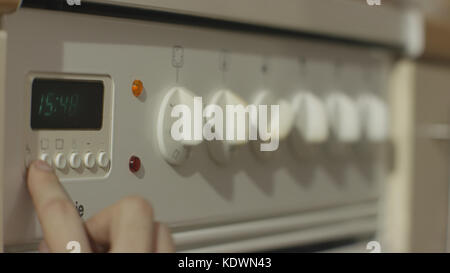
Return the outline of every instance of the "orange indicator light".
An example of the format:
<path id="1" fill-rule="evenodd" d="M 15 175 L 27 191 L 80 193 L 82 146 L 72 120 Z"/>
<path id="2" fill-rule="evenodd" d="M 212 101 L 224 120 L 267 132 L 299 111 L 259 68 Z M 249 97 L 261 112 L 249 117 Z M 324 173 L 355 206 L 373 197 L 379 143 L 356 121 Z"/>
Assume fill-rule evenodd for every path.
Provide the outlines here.
<path id="1" fill-rule="evenodd" d="M 142 81 L 138 80 L 134 80 L 132 86 L 132 90 L 133 94 L 135 97 L 139 97 L 142 94 L 143 90 L 143 85 Z"/>

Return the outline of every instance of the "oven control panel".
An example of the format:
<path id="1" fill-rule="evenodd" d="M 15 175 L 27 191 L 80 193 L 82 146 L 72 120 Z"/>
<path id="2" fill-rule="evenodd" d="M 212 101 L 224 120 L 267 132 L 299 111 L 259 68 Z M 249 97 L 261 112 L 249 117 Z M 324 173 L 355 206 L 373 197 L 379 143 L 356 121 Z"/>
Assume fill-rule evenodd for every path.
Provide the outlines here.
<path id="1" fill-rule="evenodd" d="M 113 101 L 114 97 L 112 79 L 107 76 L 66 74 L 60 73 L 30 73 L 27 78 L 25 96 L 26 106 L 25 135 L 25 164 L 28 165 L 32 159 L 40 159 L 45 161 L 54 168 L 60 179 L 64 181 L 74 178 L 103 178 L 108 175 L 112 162 L 112 137 Z"/>
<path id="2" fill-rule="evenodd" d="M 3 228 L 6 247 L 29 246 L 39 241 L 42 234 L 26 185 L 26 166 L 34 159 L 43 159 L 52 166 L 83 218 L 88 219 L 106 207 L 127 196 L 140 195 L 151 202 L 158 221 L 167 223 L 172 228 L 178 251 L 255 251 L 303 245 L 335 239 L 375 235 L 378 229 L 380 187 L 386 176 L 385 144 L 389 139 L 389 106 L 385 97 L 393 53 L 385 48 L 300 37 L 223 30 L 90 15 L 24 8 L 4 19 L 4 27 L 8 32 L 8 53 L 5 118 L 5 154 Z M 262 114 L 254 118 L 251 108 Z M 239 109 L 250 110 L 241 115 Z"/>

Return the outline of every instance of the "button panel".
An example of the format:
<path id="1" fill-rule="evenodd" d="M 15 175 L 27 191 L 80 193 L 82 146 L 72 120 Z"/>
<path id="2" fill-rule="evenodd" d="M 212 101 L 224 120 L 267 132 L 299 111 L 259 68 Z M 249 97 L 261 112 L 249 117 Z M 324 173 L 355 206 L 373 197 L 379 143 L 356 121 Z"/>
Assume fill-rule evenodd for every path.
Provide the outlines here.
<path id="1" fill-rule="evenodd" d="M 94 149 L 95 143 L 91 142 L 87 142 L 81 147 L 89 147 L 90 151 L 82 148 L 77 150 L 72 149 L 72 147 L 68 147 L 68 149 L 59 150 L 55 149 L 41 149 L 37 158 L 47 162 L 50 166 L 54 167 L 57 172 L 66 173 L 70 172 L 71 170 L 75 171 L 82 176 L 92 174 L 107 172 L 110 166 L 110 157 L 108 153 L 101 148 L 97 149 Z M 31 164 L 31 160 L 27 160 L 27 164 Z M 87 150 L 84 152 L 80 152 L 80 150 Z M 53 141 L 49 141 L 50 144 Z"/>
<path id="2" fill-rule="evenodd" d="M 54 168 L 57 175 L 61 181 L 72 180 L 81 180 L 93 178 L 107 178 L 111 168 L 112 140 L 113 87 L 111 79 L 109 76 L 41 73 L 31 73 L 29 77 L 26 96 L 26 100 L 28 104 L 26 116 L 30 117 L 32 85 L 34 79 L 50 79 L 54 80 L 63 79 L 90 81 L 102 81 L 104 89 L 103 92 L 103 101 L 102 126 L 98 129 L 54 129 L 50 130 L 42 129 L 31 130 L 29 119 L 25 124 L 26 137 L 25 150 L 27 157 L 26 164 L 29 164 L 32 160 L 37 159 L 45 160 L 48 164 Z"/>

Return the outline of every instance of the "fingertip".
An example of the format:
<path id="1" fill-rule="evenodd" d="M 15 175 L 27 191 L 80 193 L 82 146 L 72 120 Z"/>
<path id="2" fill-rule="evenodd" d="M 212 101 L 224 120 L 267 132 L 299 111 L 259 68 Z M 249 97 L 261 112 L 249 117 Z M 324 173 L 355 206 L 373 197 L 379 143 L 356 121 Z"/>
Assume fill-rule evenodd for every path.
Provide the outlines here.
<path id="1" fill-rule="evenodd" d="M 27 186 L 30 192 L 34 192 L 35 189 L 43 188 L 50 183 L 55 183 L 53 182 L 58 180 L 52 168 L 49 164 L 42 160 L 37 160 L 32 162 L 28 170 L 27 177 Z"/>
<path id="2" fill-rule="evenodd" d="M 50 252 L 48 247 L 45 241 L 43 241 L 45 240 L 41 241 L 38 247 L 38 251 L 41 253 L 48 253 Z"/>
<path id="3" fill-rule="evenodd" d="M 156 225 L 157 225 L 156 232 L 157 239 L 156 240 L 156 246 L 155 248 L 157 253 L 172 253 L 176 251 L 175 246 L 175 245 L 172 234 L 170 229 L 167 225 L 163 223 L 157 222 Z"/>
<path id="4" fill-rule="evenodd" d="M 45 161 L 41 160 L 36 160 L 34 161 L 33 161 L 30 167 L 30 170 L 33 170 L 47 172 L 53 172 L 53 170 L 51 166 Z"/>

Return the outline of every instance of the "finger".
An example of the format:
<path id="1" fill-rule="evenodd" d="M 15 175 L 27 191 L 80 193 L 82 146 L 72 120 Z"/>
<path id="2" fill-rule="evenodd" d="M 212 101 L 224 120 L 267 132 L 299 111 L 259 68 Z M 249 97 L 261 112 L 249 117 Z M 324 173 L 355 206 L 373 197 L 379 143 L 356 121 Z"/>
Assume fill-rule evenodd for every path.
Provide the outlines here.
<path id="1" fill-rule="evenodd" d="M 90 252 L 91 250 L 86 232 L 82 221 L 72 202 L 66 193 L 52 169 L 46 162 L 39 160 L 32 163 L 28 171 L 28 186 L 43 232 L 44 238 L 50 252 L 67 252 L 66 246 L 69 241 L 79 241 L 82 252 Z"/>
<path id="2" fill-rule="evenodd" d="M 155 235 L 156 239 L 154 239 L 156 243 L 154 248 L 156 253 L 171 253 L 175 252 L 175 248 L 173 240 L 171 233 L 169 229 L 166 225 L 162 223 L 156 222 L 155 225 Z"/>
<path id="3" fill-rule="evenodd" d="M 88 219 L 85 223 L 86 230 L 90 239 L 91 243 L 97 250 L 101 249 L 107 251 L 111 248 L 111 244 L 110 240 L 111 236 L 111 232 L 112 218 L 115 217 L 114 213 L 116 205 L 115 204 L 111 206 L 104 209 L 92 217 Z"/>
<path id="4" fill-rule="evenodd" d="M 38 251 L 41 253 L 49 253 L 49 250 L 47 245 L 44 240 L 42 240 L 39 245 L 38 247 Z"/>
<path id="5" fill-rule="evenodd" d="M 153 210 L 150 204 L 144 199 L 140 197 L 128 197 L 105 209 L 90 219 L 86 223 L 86 228 L 91 239 L 100 247 L 104 248 L 109 246 L 110 252 L 153 252 L 153 235 L 154 229 L 153 214 Z"/>

